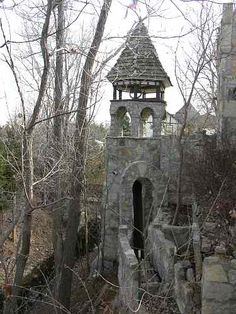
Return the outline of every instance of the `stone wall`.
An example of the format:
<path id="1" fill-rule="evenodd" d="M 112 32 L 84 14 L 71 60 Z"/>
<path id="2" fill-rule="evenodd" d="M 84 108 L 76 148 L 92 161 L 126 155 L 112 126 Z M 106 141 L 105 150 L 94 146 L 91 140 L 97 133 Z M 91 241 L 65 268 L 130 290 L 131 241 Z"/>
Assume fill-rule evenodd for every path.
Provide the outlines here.
<path id="1" fill-rule="evenodd" d="M 170 203 L 176 203 L 176 186 L 179 162 L 179 155 L 176 138 L 172 136 L 162 136 L 155 130 L 154 137 L 148 138 L 137 137 L 137 131 L 134 135 L 127 137 L 123 137 L 117 136 L 115 128 L 111 127 L 111 134 L 107 139 L 107 155 L 106 170 L 107 172 L 103 224 L 103 229 L 104 255 L 106 260 L 113 261 L 118 261 L 118 256 L 117 252 L 118 244 L 118 233 L 119 225 L 126 224 L 129 228 L 129 240 L 132 236 L 133 228 L 133 195 L 132 190 L 134 182 L 139 179 L 143 186 L 145 181 L 152 186 L 152 204 L 144 213 L 144 217 L 148 217 L 150 223 L 153 220 L 163 207 Z M 192 185 L 188 167 L 183 167 L 182 203 L 186 205 L 192 204 Z M 144 104 L 139 102 L 127 101 L 113 101 L 111 107 L 111 114 L 114 115 L 120 106 L 125 106 L 134 117 L 137 112 L 139 116 Z M 204 135 L 201 133 L 197 133 L 184 139 L 186 151 L 193 149 L 194 153 L 201 151 L 201 144 L 204 140 Z M 153 103 L 149 103 L 154 113 L 154 119 L 153 124 L 159 127 L 163 110 L 162 106 L 155 107 Z M 138 121 L 134 120 L 133 124 L 137 130 Z M 145 200 L 144 204 L 148 204 Z"/>
<path id="2" fill-rule="evenodd" d="M 192 230 L 191 226 L 176 226 L 164 224 L 161 227 L 161 229 L 164 234 L 165 238 L 175 244 L 176 248 L 179 252 L 183 252 L 190 248 L 190 245 L 192 237 Z"/>
<path id="3" fill-rule="evenodd" d="M 174 265 L 175 279 L 174 285 L 175 297 L 176 301 L 181 314 L 192 314 L 193 312 L 194 305 L 193 300 L 194 291 L 193 290 L 193 284 L 191 281 L 192 277 L 190 280 L 187 280 L 186 272 L 192 269 L 188 267 L 191 265 L 189 262 L 179 262 Z"/>
<path id="4" fill-rule="evenodd" d="M 138 138 L 140 135 L 140 123 L 142 120 L 141 114 L 143 109 L 147 108 L 151 110 L 153 114 L 153 136 L 158 138 L 161 134 L 161 122 L 165 114 L 165 102 L 152 101 L 145 99 L 140 100 L 124 100 L 120 101 L 116 100 L 111 101 L 110 111 L 111 119 L 110 136 L 119 136 L 119 120 L 117 115 L 119 108 L 125 108 L 130 115 L 131 119 L 131 136 L 134 138 Z"/>
<path id="5" fill-rule="evenodd" d="M 236 111 L 235 107 L 236 101 L 235 96 L 236 80 L 235 76 L 236 70 L 236 39 L 236 18 L 234 12 L 235 8 L 233 3 L 225 3 L 223 6 L 223 12 L 220 31 L 218 37 L 218 57 L 217 55 L 218 63 L 217 65 L 218 69 L 218 85 L 217 102 L 218 106 L 217 111 L 217 116 L 219 120 L 219 132 L 223 140 L 227 139 L 231 144 L 235 145 L 236 135 L 235 137 L 236 127 Z"/>
<path id="6" fill-rule="evenodd" d="M 127 226 L 120 226 L 119 241 L 119 269 L 118 273 L 119 285 L 120 289 L 119 292 L 119 296 L 122 307 L 127 309 L 127 313 L 132 312 L 132 310 L 136 310 L 138 308 L 139 278 L 140 275 L 138 261 L 134 253 L 134 252 L 130 246 L 127 235 L 128 231 Z"/>
<path id="7" fill-rule="evenodd" d="M 118 260 L 117 250 L 118 246 L 118 230 L 120 224 L 125 224 L 129 226 L 129 232 L 133 232 L 133 195 L 132 188 L 135 180 L 146 180 L 152 185 L 153 189 L 152 197 L 153 201 L 151 208 L 152 212 L 148 215 L 151 221 L 155 217 L 160 206 L 167 202 L 167 199 L 164 197 L 166 188 L 167 181 L 160 168 L 160 140 L 153 138 L 149 139 L 145 138 L 132 138 L 128 137 L 120 138 L 113 138 L 109 137 L 107 140 L 107 151 L 109 152 L 107 158 L 107 173 L 106 186 L 104 200 L 104 212 L 103 223 L 104 255 L 106 260 Z"/>
<path id="8" fill-rule="evenodd" d="M 159 228 L 159 226 L 154 223 L 149 226 L 148 235 L 148 245 L 150 257 L 151 264 L 152 264 L 154 269 L 158 272 L 163 281 L 168 282 L 173 282 L 174 274 L 174 261 L 176 249 L 175 245 L 170 241 L 166 239 L 163 232 Z"/>
<path id="9" fill-rule="evenodd" d="M 229 260 L 225 257 L 219 256 L 212 256 L 204 259 L 203 263 L 202 286 L 202 314 L 232 314 L 236 313 L 236 259 Z"/>

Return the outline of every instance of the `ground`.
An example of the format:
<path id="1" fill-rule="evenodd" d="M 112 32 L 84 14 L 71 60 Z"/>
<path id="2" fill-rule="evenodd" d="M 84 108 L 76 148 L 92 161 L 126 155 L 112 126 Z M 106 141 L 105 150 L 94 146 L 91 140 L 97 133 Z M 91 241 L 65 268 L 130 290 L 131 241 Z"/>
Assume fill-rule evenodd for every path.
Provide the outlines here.
<path id="1" fill-rule="evenodd" d="M 29 258 L 27 262 L 26 273 L 27 273 L 44 260 L 48 258 L 53 253 L 52 247 L 52 243 L 51 239 L 52 237 L 51 233 L 52 227 L 52 223 L 51 218 L 48 212 L 43 210 L 36 210 L 33 212 L 32 227 L 31 248 Z M 6 241 L 4 247 L 2 257 L 4 255 L 5 263 L 8 267 L 8 275 L 11 283 L 13 273 L 12 269 L 15 265 L 14 266 L 16 248 L 18 240 L 19 234 L 19 228 L 16 228 L 15 237 L 14 242 L 10 239 Z M 8 226 L 11 219 L 11 212 L 5 212 L 3 216 L 3 224 L 2 229 L 5 230 Z M 4 273 L 3 268 L 0 263 L 0 285 L 4 283 Z"/>
<path id="2" fill-rule="evenodd" d="M 74 276 L 73 281 L 72 293 L 71 302 L 71 311 L 66 313 L 76 314 L 79 313 L 96 313 L 100 314 L 119 313 L 114 308 L 116 297 L 118 293 L 118 284 L 117 277 L 115 273 L 111 273 L 104 277 L 99 275 L 97 276 L 89 276 L 89 272 L 87 268 L 87 259 L 85 255 L 81 260 L 77 262 L 73 271 Z M 31 309 L 28 313 L 33 314 L 41 314 L 53 312 L 55 309 L 55 305 L 53 301 L 50 296 L 52 291 L 45 285 L 44 292 L 43 290 L 44 298 L 38 298 L 38 301 L 36 301 Z M 96 256 L 95 253 L 89 253 L 89 262 L 92 262 Z"/>
<path id="3" fill-rule="evenodd" d="M 119 290 L 117 276 L 116 274 L 112 272 L 104 277 L 100 275 L 96 276 L 89 276 L 89 272 L 87 268 L 87 264 L 92 262 L 95 258 L 96 254 L 92 251 L 89 255 L 89 262 L 85 255 L 76 264 L 74 271 L 74 277 L 71 302 L 71 314 L 82 313 L 97 313 L 99 314 L 118 313 L 117 309 L 120 305 L 118 301 L 118 294 Z M 26 270 L 29 275 L 37 266 L 52 256 L 51 232 L 52 222 L 49 213 L 46 211 L 38 210 L 33 213 L 32 240 L 32 244 L 29 258 Z M 51 277 L 44 276 L 40 281 L 36 280 L 35 284 L 41 288 L 31 288 L 31 293 L 26 295 L 28 305 L 24 308 L 23 313 L 40 314 L 54 312 L 54 305 L 50 296 L 52 292 L 52 284 Z M 142 302 L 145 312 L 159 314 L 172 314 L 179 313 L 175 302 L 172 296 L 160 293 L 154 294 L 149 294 L 145 293 Z M 19 233 L 17 228 L 14 242 L 8 239 L 4 247 L 4 256 L 9 257 L 9 261 L 14 265 L 14 256 Z M 6 228 L 10 220 L 11 215 L 5 212 L 4 219 Z M 28 275 L 29 281 L 32 285 L 33 276 Z M 1 276 L 4 278 L 3 270 L 1 268 Z M 13 272 L 10 272 L 10 279 Z"/>

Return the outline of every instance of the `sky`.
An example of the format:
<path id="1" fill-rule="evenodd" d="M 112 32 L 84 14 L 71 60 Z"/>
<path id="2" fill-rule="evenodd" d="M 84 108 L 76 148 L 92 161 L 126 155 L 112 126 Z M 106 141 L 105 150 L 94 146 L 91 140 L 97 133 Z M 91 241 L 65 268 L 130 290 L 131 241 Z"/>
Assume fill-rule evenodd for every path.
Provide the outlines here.
<path id="1" fill-rule="evenodd" d="M 182 12 L 188 20 L 196 21 L 200 7 L 199 1 L 180 1 L 176 0 L 172 1 L 139 1 L 135 10 L 127 10 L 127 4 L 132 3 L 132 0 L 119 0 L 113 2 L 110 15 L 108 20 L 107 27 L 114 36 L 126 35 L 133 24 L 138 18 L 138 16 L 143 17 L 147 16 L 147 11 L 144 2 L 157 10 L 156 15 L 152 15 L 148 18 L 144 22 L 147 27 L 161 62 L 164 68 L 171 80 L 173 87 L 166 88 L 165 95 L 165 99 L 167 103 L 167 112 L 174 113 L 183 106 L 183 99 L 179 91 L 175 80 L 174 65 L 175 63 L 174 52 L 178 43 L 180 47 L 179 59 L 184 58 L 181 54 L 181 49 L 183 45 L 183 50 L 188 50 L 188 45 L 196 40 L 190 35 L 185 38 L 181 38 L 180 43 L 178 36 L 187 33 L 190 28 L 189 22 L 184 19 L 181 13 Z M 103 121 L 105 117 L 109 117 L 109 101 L 112 97 L 112 88 L 108 83 L 106 92 L 104 95 L 104 101 L 99 108 L 96 119 L 99 121 Z M 223 3 L 228 1 L 216 1 L 214 5 L 214 9 L 216 13 L 216 19 L 220 25 L 222 6 Z M 118 55 L 110 64 L 111 68 L 115 63 Z M 114 44 L 120 43 L 119 39 L 114 39 Z"/>
<path id="2" fill-rule="evenodd" d="M 200 7 L 198 1 L 160 0 L 142 0 L 138 1 L 136 9 L 128 9 L 133 0 L 113 0 L 105 31 L 105 38 L 100 48 L 100 53 L 107 52 L 117 48 L 123 43 L 123 38 L 138 19 L 139 16 L 143 17 L 147 16 L 147 9 L 156 8 L 156 13 L 148 17 L 145 22 L 157 51 L 160 60 L 165 70 L 171 79 L 173 86 L 166 90 L 165 99 L 167 103 L 167 109 L 170 113 L 174 113 L 182 106 L 183 102 L 175 82 L 174 67 L 174 52 L 178 43 L 178 35 L 183 34 L 190 29 L 189 22 L 183 18 L 182 13 L 190 20 L 196 19 L 197 13 Z M 4 61 L 4 48 L 0 48 L 0 124 L 4 124 L 9 118 L 9 114 L 13 116 L 19 109 L 19 100 L 12 74 Z M 19 32 L 23 24 L 23 19 L 18 16 L 11 10 L 5 10 L 0 6 L 0 13 L 7 31 L 7 36 L 13 40 L 19 40 Z M 112 85 L 108 82 L 101 87 L 100 92 L 102 99 L 96 110 L 96 115 L 95 120 L 99 122 L 104 122 L 109 121 L 109 102 L 112 97 Z M 90 29 L 91 25 L 96 25 L 96 16 L 87 13 L 70 27 L 75 39 L 78 35 L 82 25 L 86 28 Z M 195 39 L 189 36 L 180 40 L 183 50 L 188 49 L 189 43 Z M 222 8 L 218 3 L 228 2 L 226 1 L 215 1 L 214 6 L 219 18 L 220 24 L 220 17 L 219 13 Z M 105 67 L 104 76 L 115 63 L 117 56 Z M 93 4 L 98 13 L 101 6 L 101 0 L 94 0 Z M 24 1 L 28 6 L 33 5 L 33 1 Z M 5 0 L 5 4 L 13 3 L 9 0 Z M 3 39 L 0 34 L 0 47 Z M 14 45 L 13 49 L 17 50 L 17 45 Z M 108 41 L 107 37 L 111 38 Z"/>

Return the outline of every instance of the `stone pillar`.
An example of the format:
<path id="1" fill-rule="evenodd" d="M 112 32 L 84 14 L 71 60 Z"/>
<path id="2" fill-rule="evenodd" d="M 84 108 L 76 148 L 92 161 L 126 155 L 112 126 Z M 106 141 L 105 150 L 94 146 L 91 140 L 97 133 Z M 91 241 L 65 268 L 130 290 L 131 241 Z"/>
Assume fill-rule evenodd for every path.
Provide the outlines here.
<path id="1" fill-rule="evenodd" d="M 118 136 L 117 131 L 118 133 L 117 127 L 116 114 L 111 114 L 111 118 L 110 131 L 110 136 Z"/>
<path id="2" fill-rule="evenodd" d="M 221 28 L 220 44 L 219 48 L 221 53 L 230 53 L 231 49 L 231 44 L 232 29 L 233 9 L 233 3 L 225 3 L 223 6 L 223 12 Z"/>
<path id="3" fill-rule="evenodd" d="M 136 115 L 132 115 L 131 118 L 131 136 L 134 137 L 139 137 L 139 129 L 140 121 L 140 117 Z"/>
<path id="4" fill-rule="evenodd" d="M 154 117 L 153 122 L 153 137 L 160 137 L 161 133 L 161 120 L 158 116 L 158 118 Z"/>

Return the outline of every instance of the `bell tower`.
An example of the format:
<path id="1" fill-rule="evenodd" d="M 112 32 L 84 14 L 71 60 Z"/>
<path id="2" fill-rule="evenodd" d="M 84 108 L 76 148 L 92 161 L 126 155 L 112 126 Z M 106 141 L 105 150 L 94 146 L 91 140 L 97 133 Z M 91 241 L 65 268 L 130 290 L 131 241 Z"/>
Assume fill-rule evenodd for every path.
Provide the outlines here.
<path id="1" fill-rule="evenodd" d="M 109 135 L 107 139 L 106 189 L 105 206 L 103 224 L 103 242 L 104 256 L 107 261 L 117 261 L 119 227 L 126 225 L 130 244 L 136 254 L 145 255 L 145 237 L 148 225 L 153 219 L 159 206 L 163 199 L 165 185 L 160 166 L 161 134 L 161 124 L 165 116 L 165 110 L 166 104 L 164 100 L 165 88 L 172 85 L 159 60 L 157 53 L 146 28 L 143 22 L 139 22 L 127 40 L 125 47 L 115 65 L 108 74 L 107 78 L 113 84 L 113 96 L 110 107 L 111 123 Z"/>

